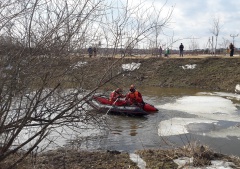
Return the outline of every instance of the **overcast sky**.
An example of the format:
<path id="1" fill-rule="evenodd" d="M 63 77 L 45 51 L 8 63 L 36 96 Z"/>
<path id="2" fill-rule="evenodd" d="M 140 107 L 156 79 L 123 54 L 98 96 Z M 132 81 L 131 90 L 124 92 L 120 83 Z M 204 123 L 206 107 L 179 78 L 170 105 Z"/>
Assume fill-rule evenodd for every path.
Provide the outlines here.
<path id="1" fill-rule="evenodd" d="M 185 49 L 189 49 L 189 44 L 191 43 L 189 38 L 195 38 L 196 42 L 199 44 L 199 48 L 207 48 L 208 39 L 214 35 L 210 31 L 211 27 L 213 27 L 213 22 L 214 18 L 219 18 L 220 28 L 220 32 L 218 38 L 218 44 L 223 43 L 223 38 L 232 42 L 234 37 L 229 36 L 231 35 L 235 36 L 238 34 L 234 39 L 235 47 L 239 48 L 240 47 L 240 1 L 238 0 L 177 0 L 167 0 L 166 8 L 167 7 L 169 8 L 174 7 L 170 28 L 172 28 L 167 32 L 174 34 L 175 39 L 184 39 L 177 42 L 173 45 L 173 48 L 177 48 L 181 43 L 185 44 Z M 164 3 L 164 0 L 155 0 L 154 3 L 159 4 Z M 148 0 L 149 2 L 153 2 L 152 0 Z M 217 48 L 220 48 L 219 44 Z"/>

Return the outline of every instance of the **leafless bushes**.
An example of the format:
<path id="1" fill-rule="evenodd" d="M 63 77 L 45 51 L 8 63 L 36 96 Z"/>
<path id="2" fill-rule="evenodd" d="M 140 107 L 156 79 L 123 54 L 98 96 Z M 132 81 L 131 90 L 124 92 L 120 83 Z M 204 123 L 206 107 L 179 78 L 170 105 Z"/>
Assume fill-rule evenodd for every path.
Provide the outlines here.
<path id="1" fill-rule="evenodd" d="M 81 85 L 88 76 L 84 69 L 80 69 L 81 73 L 77 75 L 72 74 L 71 61 L 67 56 L 76 51 L 82 51 L 89 45 L 96 45 L 114 49 L 111 54 L 114 55 L 116 50 L 120 48 L 123 50 L 123 56 L 142 41 L 151 35 L 152 29 L 158 27 L 163 27 L 170 19 L 171 13 L 164 16 L 162 20 L 155 20 L 160 17 L 160 13 L 155 9 L 152 11 L 145 8 L 143 4 L 132 6 L 129 4 L 121 4 L 121 8 L 112 4 L 107 4 L 102 0 L 93 1 L 91 0 L 74 0 L 70 1 L 66 0 L 57 1 L 53 0 L 17 0 L 13 1 L 5 1 L 0 3 L 0 58 L 0 155 L 0 162 L 6 158 L 20 150 L 24 150 L 17 160 L 13 162 L 11 167 L 16 165 L 20 161 L 32 152 L 37 149 L 39 144 L 44 140 L 50 143 L 54 141 L 48 138 L 55 129 L 60 126 L 71 129 L 88 128 L 91 124 L 102 128 L 103 124 L 101 118 L 97 118 L 88 113 L 87 101 L 98 88 L 108 82 L 117 75 L 117 73 L 107 77 L 113 65 L 108 65 L 106 72 L 103 76 L 102 80 L 96 83 L 96 87 L 89 91 L 84 91 Z M 66 91 L 66 85 L 70 82 L 76 83 L 71 90 Z"/>

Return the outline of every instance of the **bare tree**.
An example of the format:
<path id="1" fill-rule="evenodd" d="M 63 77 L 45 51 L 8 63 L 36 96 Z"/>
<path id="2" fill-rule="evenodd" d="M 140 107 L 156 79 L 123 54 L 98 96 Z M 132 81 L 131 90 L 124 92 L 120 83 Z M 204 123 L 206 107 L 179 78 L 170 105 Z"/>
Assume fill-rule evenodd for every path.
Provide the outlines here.
<path id="1" fill-rule="evenodd" d="M 59 126 L 65 126 L 68 128 L 80 128 L 79 124 L 99 124 L 97 119 L 86 114 L 86 101 L 96 89 L 94 89 L 90 92 L 85 94 L 81 88 L 76 86 L 71 92 L 65 92 L 66 85 L 68 81 L 74 82 L 70 65 L 63 57 L 69 54 L 70 45 L 83 30 L 85 30 L 86 22 L 93 19 L 96 19 L 99 15 L 101 0 L 93 4 L 91 0 L 81 1 L 71 1 L 72 4 L 67 3 L 67 0 L 58 2 L 41 0 L 21 1 L 15 1 L 13 3 L 9 1 L 1 8 L 1 31 L 4 36 L 3 41 L 6 37 L 16 41 L 11 41 L 11 47 L 2 41 L 1 46 L 1 56 L 0 105 L 1 103 L 0 112 L 0 161 L 1 161 L 20 150 L 24 150 L 24 152 L 9 168 L 15 165 L 38 147 L 38 144 L 44 140 L 53 141 L 47 137 Z M 25 139 L 21 139 L 21 136 L 27 134 L 28 135 Z M 23 6 L 18 6 L 20 2 Z M 9 23 L 14 23 L 9 27 Z"/>
<path id="2" fill-rule="evenodd" d="M 211 27 L 210 31 L 215 37 L 215 41 L 214 52 L 215 57 L 216 55 L 216 50 L 218 42 L 218 38 L 221 27 L 220 26 L 220 22 L 219 17 L 217 18 L 213 18 L 212 29 Z"/>
<path id="3" fill-rule="evenodd" d="M 39 144 L 44 141 L 54 142 L 49 136 L 59 127 L 65 127 L 70 130 L 81 129 L 87 129 L 89 126 L 104 127 L 104 119 L 98 118 L 89 113 L 88 102 L 93 94 L 102 86 L 109 82 L 120 74 L 117 70 L 110 72 L 114 63 L 109 65 L 105 71 L 95 75 L 100 77 L 93 87 L 88 85 L 91 74 L 91 69 L 90 65 L 84 69 L 74 70 L 73 67 L 74 62 L 67 58 L 76 49 L 83 47 L 92 42 L 98 37 L 105 37 L 105 42 L 101 42 L 112 47 L 112 55 L 113 57 L 124 42 L 124 53 L 130 48 L 134 48 L 138 43 L 150 37 L 156 25 L 163 26 L 170 20 L 170 14 L 163 18 L 159 24 L 156 23 L 156 19 L 152 19 L 155 13 L 148 12 L 150 8 L 144 8 L 143 2 L 136 6 L 132 6 L 128 4 L 122 4 L 121 8 L 105 4 L 106 2 L 102 0 L 74 0 L 70 1 L 66 0 L 57 1 L 47 0 L 15 0 L 1 3 L 0 10 L 0 20 L 2 21 L 0 25 L 1 38 L 0 83 L 0 162 L 20 150 L 24 150 L 17 160 L 13 162 L 9 168 L 14 166 L 32 152 L 37 149 Z M 107 11 L 111 11 L 115 13 L 110 16 Z M 25 134 L 28 135 L 23 139 L 20 137 Z M 84 87 L 90 89 L 88 90 L 83 90 Z M 8 45 L 4 42 L 8 40 Z"/>
<path id="4" fill-rule="evenodd" d="M 163 8 L 165 5 L 164 3 L 163 7 L 156 8 L 155 4 L 149 5 L 143 1 L 135 4 L 128 0 L 126 4 L 118 0 L 117 3 L 113 5 L 114 6 L 105 12 L 112 15 L 104 15 L 103 22 L 106 23 L 102 25 L 103 34 L 107 32 L 108 34 L 104 37 L 108 37 L 108 43 L 112 44 L 114 45 L 110 47 L 116 48 L 113 54 L 113 57 L 119 48 L 120 48 L 124 54 L 125 57 L 126 52 L 130 54 L 129 52 L 130 48 L 131 50 L 140 44 L 144 44 L 145 46 L 149 46 L 149 40 L 151 41 L 153 38 L 157 30 L 158 37 L 160 31 L 166 27 L 170 21 L 173 9 L 173 8 L 169 9 L 168 14 L 163 14 Z"/>
<path id="5" fill-rule="evenodd" d="M 196 42 L 196 38 L 192 37 L 192 40 L 191 38 L 189 47 L 190 51 L 191 49 L 194 55 L 194 52 L 197 52 L 194 50 L 199 49 L 199 45 L 197 41 Z"/>

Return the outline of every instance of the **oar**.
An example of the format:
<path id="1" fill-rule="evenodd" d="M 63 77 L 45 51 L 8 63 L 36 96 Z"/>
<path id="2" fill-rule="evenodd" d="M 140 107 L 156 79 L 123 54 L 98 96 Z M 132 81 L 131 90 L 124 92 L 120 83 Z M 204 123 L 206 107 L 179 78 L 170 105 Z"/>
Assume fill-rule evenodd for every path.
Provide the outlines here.
<path id="1" fill-rule="evenodd" d="M 108 112 L 114 107 L 116 102 L 117 102 L 119 98 L 117 98 L 115 102 L 114 100 L 114 102 L 110 108 L 108 110 L 106 114 L 107 116 L 108 114 Z"/>

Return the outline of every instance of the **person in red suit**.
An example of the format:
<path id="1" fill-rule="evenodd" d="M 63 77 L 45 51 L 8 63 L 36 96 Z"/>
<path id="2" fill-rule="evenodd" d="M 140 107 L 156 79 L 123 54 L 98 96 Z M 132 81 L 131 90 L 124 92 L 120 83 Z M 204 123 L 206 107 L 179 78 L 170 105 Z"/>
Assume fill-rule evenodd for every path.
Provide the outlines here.
<path id="1" fill-rule="evenodd" d="M 131 104 L 137 105 L 142 107 L 143 105 L 144 107 L 144 102 L 142 96 L 140 92 L 136 90 L 134 85 L 131 85 L 130 88 L 129 92 L 126 96 L 126 100 L 129 104 L 133 105 Z"/>
<path id="2" fill-rule="evenodd" d="M 109 99 L 111 103 L 111 104 L 116 105 L 122 105 L 126 103 L 126 101 L 119 100 L 121 99 L 119 98 L 123 98 L 126 96 L 122 94 L 122 89 L 121 88 L 117 88 L 117 89 L 111 92 L 110 95 Z"/>

